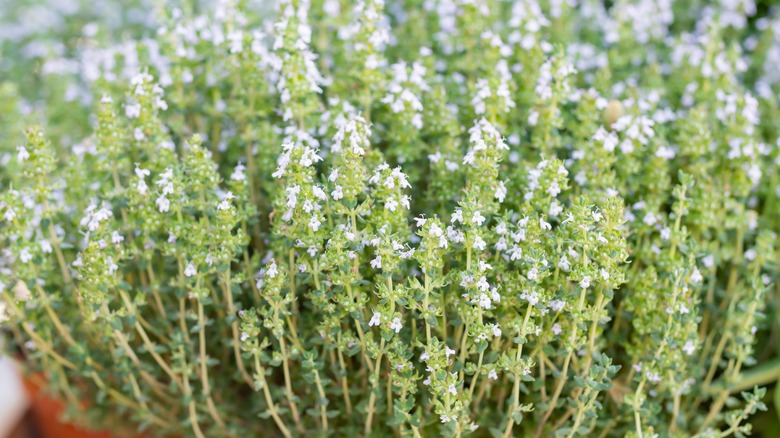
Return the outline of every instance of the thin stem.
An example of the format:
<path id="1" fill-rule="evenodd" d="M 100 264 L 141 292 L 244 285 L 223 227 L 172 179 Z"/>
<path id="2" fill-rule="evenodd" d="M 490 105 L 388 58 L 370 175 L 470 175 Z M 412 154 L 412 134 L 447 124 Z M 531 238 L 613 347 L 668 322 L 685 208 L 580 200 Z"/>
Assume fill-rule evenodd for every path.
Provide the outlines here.
<path id="1" fill-rule="evenodd" d="M 211 416 L 218 425 L 224 428 L 224 423 L 215 406 L 211 393 L 208 373 L 205 332 L 206 330 L 206 321 L 204 315 L 204 309 L 201 300 L 197 300 L 198 316 L 199 352 L 200 374 L 202 385 L 202 393 L 206 400 L 208 409 Z"/>
<path id="2" fill-rule="evenodd" d="M 73 346 L 77 345 L 77 344 L 70 334 L 70 332 L 62 323 L 60 319 L 56 313 L 51 307 L 49 300 L 42 288 L 38 284 L 36 286 L 43 299 L 39 301 L 41 301 L 48 315 L 54 324 L 60 334 L 65 340 L 69 345 Z"/>
<path id="3" fill-rule="evenodd" d="M 297 317 L 298 309 L 298 305 L 296 297 L 296 290 L 295 277 L 296 273 L 295 260 L 295 252 L 294 248 L 290 248 L 288 257 L 289 257 L 288 265 L 289 272 L 288 276 L 289 280 L 289 291 L 291 295 L 292 305 L 293 321 Z"/>
<path id="4" fill-rule="evenodd" d="M 285 342 L 284 337 L 280 337 L 279 339 L 282 356 L 282 364 L 285 383 L 285 393 L 297 428 L 301 428 L 301 422 L 299 412 L 293 396 L 290 373 L 289 369 L 288 360 L 289 359 Z"/>
<path id="5" fill-rule="evenodd" d="M 385 340 L 383 337 L 380 342 L 379 352 L 374 367 L 374 375 L 367 413 L 366 422 L 364 428 L 364 432 L 367 436 L 370 434 L 372 427 L 372 422 L 376 399 L 376 393 L 379 387 L 379 380 L 383 354 L 385 346 Z M 392 292 L 393 288 L 392 283 L 392 279 L 389 275 L 387 278 L 388 296 L 392 296 Z M 391 305 L 390 314 L 393 315 L 395 308 L 395 302 L 392 300 Z"/>
<path id="6" fill-rule="evenodd" d="M 250 387 L 254 386 L 253 381 L 247 372 L 242 360 L 240 349 L 240 337 L 238 323 L 238 321 L 235 317 L 231 325 L 232 335 L 232 345 L 234 353 L 234 357 L 238 366 L 240 374 L 244 380 Z M 230 285 L 230 271 L 228 271 L 223 278 L 222 287 L 227 306 L 227 313 L 233 317 L 236 313 Z"/>
<path id="7" fill-rule="evenodd" d="M 144 328 L 137 319 L 134 325 L 134 327 L 141 337 L 145 347 L 165 373 L 181 388 L 182 382 L 175 374 L 164 359 L 157 352 Z M 135 314 L 136 310 L 125 291 L 120 290 L 120 295 L 131 315 Z"/>
<path id="8" fill-rule="evenodd" d="M 536 436 L 539 437 L 544 425 L 551 415 L 561 394 L 563 388 L 567 380 L 567 376 L 568 370 L 572 356 L 574 347 L 572 346 L 569 350 L 563 364 L 558 383 L 552 396 L 547 410 L 544 415 L 536 430 Z M 576 315 L 580 316 L 584 303 L 586 289 L 582 288 L 581 289 Z M 578 329 L 578 325 L 574 322 L 569 340 L 572 344 L 576 339 Z"/>
<path id="9" fill-rule="evenodd" d="M 197 412 L 194 398 L 192 396 L 192 392 L 186 370 L 183 373 L 183 380 L 184 393 L 189 399 L 188 405 L 189 419 L 194 433 L 197 438 L 205 438 L 205 437 L 199 425 Z M 185 358 L 183 347 L 179 346 L 180 354 Z"/>
<path id="10" fill-rule="evenodd" d="M 572 438 L 577 435 L 577 431 L 580 425 L 584 415 L 587 409 L 591 403 L 590 401 L 584 406 L 578 406 L 578 410 L 569 434 L 568 433 L 567 438 Z M 589 387 L 584 391 L 583 396 L 586 397 L 592 392 L 592 389 Z"/>
<path id="11" fill-rule="evenodd" d="M 345 400 L 346 410 L 348 415 L 352 413 L 352 408 L 351 397 L 349 392 L 349 388 L 347 378 L 347 372 L 344 359 L 343 353 L 340 348 L 337 348 L 337 352 L 340 370 L 341 374 L 342 374 L 341 381 L 343 396 Z"/>
<path id="12" fill-rule="evenodd" d="M 322 385 L 318 370 L 314 369 L 313 371 L 317 388 L 319 395 L 320 399 L 318 403 L 320 405 L 321 421 L 321 425 L 325 434 L 327 434 L 328 430 L 328 426 L 327 409 L 326 402 L 327 398 Z"/>
<path id="13" fill-rule="evenodd" d="M 508 438 L 512 435 L 512 431 L 514 423 L 514 412 L 518 409 L 519 405 L 520 381 L 520 374 L 517 368 L 522 357 L 522 352 L 525 341 L 526 330 L 533 306 L 528 305 L 523 323 L 520 329 L 519 340 L 515 361 L 517 362 L 515 365 L 516 369 L 514 377 L 514 383 L 512 396 L 513 398 L 513 403 L 509 410 L 507 424 L 504 431 L 503 438 Z"/>
<path id="14" fill-rule="evenodd" d="M 265 371 L 261 364 L 259 354 L 256 352 L 253 354 L 257 375 L 261 380 L 260 382 L 269 413 L 279 428 L 285 438 L 291 438 L 291 433 L 279 415 L 276 406 L 273 401 L 265 376 Z"/>

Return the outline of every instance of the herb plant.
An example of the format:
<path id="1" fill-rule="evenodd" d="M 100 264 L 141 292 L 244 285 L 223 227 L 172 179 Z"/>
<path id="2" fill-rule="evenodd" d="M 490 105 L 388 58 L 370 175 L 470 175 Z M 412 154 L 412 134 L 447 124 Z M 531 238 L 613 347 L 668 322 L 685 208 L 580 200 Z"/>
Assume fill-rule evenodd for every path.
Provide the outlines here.
<path id="1" fill-rule="evenodd" d="M 88 425 L 171 436 L 539 436 L 718 437 L 750 435 L 752 415 L 767 409 L 766 388 L 780 377 L 776 231 L 780 228 L 780 100 L 780 10 L 755 0 L 692 1 L 494 0 L 287 0 L 276 2 L 233 0 L 15 1 L 0 4 L 0 319 L 10 345 L 30 369 L 44 372 L 49 390 L 67 402 L 67 417 Z"/>

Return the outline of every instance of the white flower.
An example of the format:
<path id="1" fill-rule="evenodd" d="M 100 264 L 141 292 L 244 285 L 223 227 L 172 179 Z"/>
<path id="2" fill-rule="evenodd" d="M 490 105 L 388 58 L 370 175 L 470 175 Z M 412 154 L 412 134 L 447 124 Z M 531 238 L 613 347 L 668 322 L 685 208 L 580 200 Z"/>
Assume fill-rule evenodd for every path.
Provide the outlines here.
<path id="1" fill-rule="evenodd" d="M 570 263 L 566 255 L 563 255 L 558 264 L 558 268 L 559 267 L 567 272 L 570 268 Z"/>
<path id="2" fill-rule="evenodd" d="M 547 192 L 551 197 L 555 198 L 561 191 L 560 187 L 557 181 L 553 181 L 549 187 L 548 186 Z"/>
<path id="3" fill-rule="evenodd" d="M 159 196 L 155 202 L 155 203 L 158 207 L 160 213 L 164 213 L 169 211 L 170 203 L 170 201 L 163 195 Z"/>
<path id="4" fill-rule="evenodd" d="M 528 120 L 528 124 L 531 126 L 535 126 L 538 122 L 539 114 L 538 112 L 534 110 L 529 115 Z"/>
<path id="5" fill-rule="evenodd" d="M 445 354 L 447 358 L 448 358 L 456 353 L 456 351 L 452 349 L 445 345 Z"/>
<path id="6" fill-rule="evenodd" d="M 530 306 L 534 306 L 535 305 L 539 302 L 539 297 L 540 299 L 538 292 L 534 291 L 533 291 L 529 293 L 528 291 L 524 291 L 520 296 L 521 299 L 525 299 L 529 304 Z"/>
<path id="7" fill-rule="evenodd" d="M 106 262 L 108 266 L 108 271 L 109 275 L 111 275 L 115 273 L 118 269 L 118 266 L 113 260 L 110 256 L 106 258 Z"/>
<path id="8" fill-rule="evenodd" d="M 691 355 L 695 352 L 696 348 L 695 344 L 690 340 L 689 339 L 686 343 L 682 348 L 685 353 L 690 356 Z"/>
<path id="9" fill-rule="evenodd" d="M 552 326 L 552 331 L 556 336 L 560 334 L 562 331 L 560 324 L 556 323 Z"/>
<path id="10" fill-rule="evenodd" d="M 231 175 L 230 179 L 234 181 L 242 181 L 246 180 L 246 176 L 244 172 L 246 168 L 242 163 L 238 163 L 235 167 L 233 172 Z"/>
<path id="11" fill-rule="evenodd" d="M 556 312 L 560 312 L 565 306 L 565 302 L 561 300 L 552 300 L 548 305 L 548 307 L 552 310 Z"/>
<path id="12" fill-rule="evenodd" d="M 268 267 L 265 273 L 265 275 L 269 277 L 270 278 L 275 278 L 277 274 L 278 276 L 278 271 L 277 266 L 275 262 L 272 262 Z"/>
<path id="13" fill-rule="evenodd" d="M 403 327 L 399 317 L 395 317 L 391 323 L 390 325 L 390 329 L 394 330 L 396 334 L 400 332 Z"/>
<path id="14" fill-rule="evenodd" d="M 549 211 L 549 216 L 556 217 L 560 216 L 559 215 L 563 210 L 563 205 L 559 204 L 557 200 L 553 200 L 551 203 Z"/>
<path id="15" fill-rule="evenodd" d="M 499 326 L 498 324 L 490 324 L 491 329 L 493 333 L 494 337 L 501 337 L 502 333 L 502 331 Z"/>
<path id="16" fill-rule="evenodd" d="M 96 204 L 92 204 L 85 210 L 86 214 L 85 217 L 81 220 L 80 225 L 86 227 L 90 231 L 95 231 L 99 227 L 100 223 L 109 219 L 112 215 L 112 211 L 105 206 L 98 209 Z"/>
<path id="17" fill-rule="evenodd" d="M 141 195 L 146 195 L 148 189 L 148 185 L 146 183 L 142 178 L 136 185 L 136 188 Z"/>
<path id="18" fill-rule="evenodd" d="M 448 392 L 453 395 L 457 395 L 457 390 L 454 384 L 450 384 L 448 388 Z"/>
<path id="19" fill-rule="evenodd" d="M 499 203 L 503 203 L 507 194 L 507 189 L 504 182 L 503 181 L 499 181 L 498 186 L 496 189 L 494 196 L 498 201 Z"/>
<path id="20" fill-rule="evenodd" d="M 610 275 L 608 271 L 602 268 L 600 271 L 600 274 L 603 280 L 608 280 L 610 277 Z"/>
<path id="21" fill-rule="evenodd" d="M 427 219 L 422 216 L 418 217 L 415 217 L 414 219 L 418 228 L 420 228 L 425 225 L 425 224 L 427 221 Z"/>
<path id="22" fill-rule="evenodd" d="M 128 118 L 133 119 L 138 118 L 140 115 L 141 107 L 140 103 L 136 102 L 137 103 L 127 104 L 125 107 L 125 114 Z"/>
<path id="23" fill-rule="evenodd" d="M 701 283 L 703 279 L 702 275 L 698 268 L 695 268 L 693 272 L 690 277 L 690 281 L 695 284 Z"/>
<path id="24" fill-rule="evenodd" d="M 372 268 L 377 269 L 381 269 L 382 267 L 382 261 L 381 256 L 377 255 L 374 259 L 370 261 L 370 264 Z"/>
<path id="25" fill-rule="evenodd" d="M 488 378 L 491 380 L 497 380 L 498 376 L 496 371 L 497 370 L 493 369 L 488 373 Z"/>
<path id="26" fill-rule="evenodd" d="M 18 146 L 17 149 L 18 154 L 17 157 L 19 162 L 23 162 L 27 160 L 30 156 L 29 152 L 28 152 L 24 146 Z"/>
<path id="27" fill-rule="evenodd" d="M 112 239 L 112 243 L 117 244 L 122 243 L 120 242 L 124 241 L 124 238 L 119 232 L 115 231 L 112 234 L 111 241 Z"/>
<path id="28" fill-rule="evenodd" d="M 6 210 L 3 216 L 6 221 L 11 221 L 16 217 L 16 213 L 10 206 L 6 206 Z"/>
<path id="29" fill-rule="evenodd" d="M 339 200 L 343 198 L 343 188 L 340 186 L 336 186 L 336 188 L 331 192 L 331 196 L 332 196 L 334 200 Z"/>
<path id="30" fill-rule="evenodd" d="M 653 371 L 653 372 L 648 371 L 646 374 L 647 379 L 651 382 L 653 383 L 657 383 L 661 381 L 662 380 L 660 376 L 657 372 Z"/>
<path id="31" fill-rule="evenodd" d="M 321 222 L 316 216 L 311 218 L 308 224 L 308 225 L 314 232 L 318 231 L 321 225 Z"/>
<path id="32" fill-rule="evenodd" d="M 579 286 L 583 289 L 587 289 L 590 285 L 591 281 L 591 277 L 590 276 L 586 276 L 580 281 Z"/>
<path id="33" fill-rule="evenodd" d="M 192 262 L 189 262 L 186 267 L 184 271 L 184 275 L 188 277 L 191 277 L 197 274 L 197 270 L 195 266 Z"/>
<path id="34" fill-rule="evenodd" d="M 26 263 L 27 263 L 32 260 L 33 256 L 32 255 L 29 251 L 28 248 L 24 247 L 26 248 L 22 248 L 19 254 L 19 258 L 21 262 Z"/>
<path id="35" fill-rule="evenodd" d="M 491 301 L 487 294 L 481 293 L 478 300 L 480 307 L 487 309 L 491 309 Z"/>
<path id="36" fill-rule="evenodd" d="M 40 247 L 42 252 L 47 254 L 52 252 L 52 247 L 51 243 L 47 240 L 43 240 L 39 242 Z"/>
<path id="37" fill-rule="evenodd" d="M 477 226 L 481 226 L 485 220 L 485 218 L 479 211 L 475 211 L 471 219 L 471 221 L 477 225 Z"/>
<path id="38" fill-rule="evenodd" d="M 551 230 L 551 225 L 542 218 L 540 218 L 539 223 L 541 229 L 546 230 Z"/>
<path id="39" fill-rule="evenodd" d="M 381 322 L 381 314 L 378 312 L 374 312 L 373 315 L 368 324 L 370 326 L 378 326 Z"/>
<path id="40" fill-rule="evenodd" d="M 483 260 L 479 260 L 478 264 L 478 268 L 480 272 L 483 272 L 487 270 L 492 270 L 493 268 L 491 265 Z"/>

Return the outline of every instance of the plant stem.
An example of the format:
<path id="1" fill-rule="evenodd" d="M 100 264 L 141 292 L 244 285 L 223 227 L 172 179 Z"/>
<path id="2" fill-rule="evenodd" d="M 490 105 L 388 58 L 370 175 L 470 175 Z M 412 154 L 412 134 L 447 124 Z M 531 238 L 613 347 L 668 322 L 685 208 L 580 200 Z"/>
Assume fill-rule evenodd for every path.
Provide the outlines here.
<path id="1" fill-rule="evenodd" d="M 514 413 L 519 406 L 520 380 L 520 373 L 517 368 L 522 357 L 522 352 L 525 341 L 526 329 L 532 310 L 532 306 L 529 304 L 527 308 L 523 323 L 520 330 L 518 347 L 515 359 L 517 363 L 515 365 L 516 369 L 514 379 L 515 377 L 512 396 L 513 400 L 512 405 L 509 410 L 507 424 L 504 431 L 503 438 L 508 438 L 511 436 L 514 423 Z"/>
<path id="2" fill-rule="evenodd" d="M 313 371 L 318 392 L 320 399 L 318 403 L 320 405 L 321 421 L 321 425 L 325 434 L 327 434 L 328 430 L 327 405 L 326 407 L 327 396 L 324 391 L 319 374 L 318 370 L 314 369 Z"/>
<path id="3" fill-rule="evenodd" d="M 183 373 L 183 384 L 185 396 L 189 398 L 188 406 L 189 418 L 194 433 L 197 438 L 206 438 L 199 426 L 197 412 L 194 398 L 192 396 L 192 392 L 186 370 Z M 180 353 L 184 359 L 185 353 L 183 347 L 179 346 Z"/>
<path id="4" fill-rule="evenodd" d="M 255 385 L 247 372 L 242 360 L 240 349 L 240 339 L 238 321 L 235 317 L 236 312 L 230 285 L 230 271 L 226 271 L 228 272 L 223 276 L 222 287 L 227 305 L 227 313 L 234 318 L 231 324 L 232 336 L 232 343 L 235 359 L 240 373 L 244 380 L 251 388 Z"/>
<path id="5" fill-rule="evenodd" d="M 352 413 L 352 408 L 351 397 L 349 392 L 349 388 L 347 378 L 347 372 L 344 359 L 343 353 L 340 348 L 337 348 L 337 352 L 340 370 L 342 375 L 341 380 L 342 390 L 347 412 L 348 415 Z"/>
<path id="6" fill-rule="evenodd" d="M 535 435 L 538 437 L 542 430 L 544 425 L 551 415 L 556 406 L 557 401 L 566 382 L 568 370 L 572 356 L 574 347 L 572 346 L 569 350 L 565 359 L 561 372 L 558 383 L 552 396 L 547 410 L 542 419 L 537 427 Z M 579 316 L 581 314 L 585 299 L 585 295 L 586 289 L 582 288 L 581 290 L 576 314 Z M 573 343 L 576 339 L 578 328 L 576 321 L 574 321 L 569 341 Z"/>
<path id="7" fill-rule="evenodd" d="M 164 359 L 156 351 L 148 335 L 143 327 L 136 318 L 136 320 L 134 327 L 141 337 L 145 347 L 158 364 L 169 377 L 174 382 L 181 388 L 182 383 L 175 374 Z M 134 315 L 137 311 L 133 305 L 126 292 L 120 289 L 120 295 L 127 309 L 131 315 Z"/>
<path id="8" fill-rule="evenodd" d="M 206 400 L 208 409 L 210 414 L 214 420 L 223 429 L 225 425 L 217 410 L 211 395 L 211 390 L 208 373 L 208 363 L 206 351 L 206 339 L 205 335 L 206 327 L 206 321 L 204 315 L 204 309 L 201 300 L 197 300 L 199 336 L 199 352 L 200 374 L 202 382 L 202 393 Z"/>
<path id="9" fill-rule="evenodd" d="M 265 370 L 261 364 L 259 355 L 256 351 L 253 355 L 256 369 L 257 375 L 261 380 L 260 383 L 269 412 L 275 423 L 282 433 L 284 437 L 288 438 L 291 437 L 291 433 L 279 415 L 276 406 L 273 401 L 265 376 Z"/>
<path id="10" fill-rule="evenodd" d="M 290 372 L 288 362 L 289 357 L 287 351 L 286 344 L 283 336 L 279 338 L 282 360 L 282 364 L 285 383 L 285 393 L 297 428 L 301 428 L 301 422 L 299 413 L 294 398 L 292 390 Z"/>

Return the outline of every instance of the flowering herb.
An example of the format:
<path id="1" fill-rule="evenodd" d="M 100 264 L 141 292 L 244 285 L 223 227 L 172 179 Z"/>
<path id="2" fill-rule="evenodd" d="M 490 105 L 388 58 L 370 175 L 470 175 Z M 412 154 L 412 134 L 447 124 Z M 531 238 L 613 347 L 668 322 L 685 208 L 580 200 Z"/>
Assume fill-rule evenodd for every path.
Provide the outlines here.
<path id="1" fill-rule="evenodd" d="M 0 316 L 3 332 L 30 369 L 45 372 L 52 392 L 68 402 L 67 417 L 92 426 L 137 428 L 160 436 L 541 436 L 720 437 L 749 435 L 753 416 L 766 409 L 766 387 L 780 379 L 780 366 L 773 354 L 778 325 L 776 233 L 780 227 L 780 101 L 780 9 L 762 1 L 703 2 L 642 0 L 633 2 L 541 1 L 249 0 L 175 1 L 39 2 L 20 0 L 0 4 L 0 47 L 7 56 L 0 65 Z"/>

